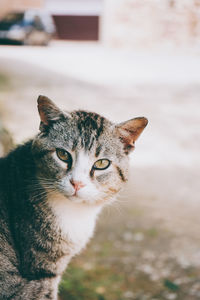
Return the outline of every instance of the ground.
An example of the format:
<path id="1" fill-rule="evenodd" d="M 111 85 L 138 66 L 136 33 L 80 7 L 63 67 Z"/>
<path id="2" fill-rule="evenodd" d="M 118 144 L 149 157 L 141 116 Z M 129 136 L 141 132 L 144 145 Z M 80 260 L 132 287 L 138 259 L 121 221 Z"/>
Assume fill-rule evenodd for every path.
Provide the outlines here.
<path id="1" fill-rule="evenodd" d="M 183 54 L 127 53 L 106 49 L 97 44 L 63 43 L 54 44 L 48 48 L 15 47 L 1 46 L 0 53 L 0 105 L 4 124 L 13 134 L 16 142 L 20 142 L 38 132 L 39 119 L 35 102 L 39 94 L 45 94 L 62 107 L 69 110 L 80 108 L 92 110 L 102 114 L 116 122 L 120 122 L 133 117 L 143 115 L 149 119 L 149 125 L 140 138 L 130 160 L 130 180 L 119 199 L 114 205 L 105 209 L 98 222 L 96 234 L 84 252 L 72 261 L 63 278 L 60 288 L 60 299 L 77 300 L 126 300 L 160 300 L 164 299 L 195 300 L 200 299 L 200 258 L 199 213 L 200 206 L 198 177 L 200 164 L 199 155 L 200 137 L 199 132 L 200 112 L 200 60 L 198 55 Z"/>

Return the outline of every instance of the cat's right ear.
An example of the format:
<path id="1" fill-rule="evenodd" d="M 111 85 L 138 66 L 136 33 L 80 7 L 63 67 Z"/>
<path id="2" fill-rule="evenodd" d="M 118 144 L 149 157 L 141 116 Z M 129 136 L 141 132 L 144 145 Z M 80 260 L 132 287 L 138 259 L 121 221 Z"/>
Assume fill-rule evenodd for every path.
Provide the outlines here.
<path id="1" fill-rule="evenodd" d="M 115 127 L 115 131 L 124 145 L 124 149 L 126 154 L 130 153 L 130 151 L 134 149 L 135 142 L 138 138 L 144 129 L 147 125 L 148 124 L 148 120 L 144 117 L 138 117 L 119 124 Z"/>
<path id="2" fill-rule="evenodd" d="M 43 131 L 48 127 L 54 122 L 64 117 L 64 113 L 51 101 L 48 97 L 40 95 L 38 98 L 37 103 L 38 101 L 38 109 L 41 121 L 40 126 L 40 130 Z"/>

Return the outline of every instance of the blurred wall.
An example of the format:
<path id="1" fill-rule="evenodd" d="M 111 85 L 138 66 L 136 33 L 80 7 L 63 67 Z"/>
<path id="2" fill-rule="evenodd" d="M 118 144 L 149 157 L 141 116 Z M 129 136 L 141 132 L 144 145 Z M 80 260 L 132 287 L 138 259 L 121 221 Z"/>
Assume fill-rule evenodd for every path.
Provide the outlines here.
<path id="1" fill-rule="evenodd" d="M 105 0 L 45 0 L 45 9 L 49 11 L 51 14 L 64 15 L 98 15 L 101 13 L 103 2 Z"/>
<path id="2" fill-rule="evenodd" d="M 143 47 L 167 44 L 182 45 L 193 43 L 199 43 L 200 33 L 200 0 L 142 0 L 104 0 L 104 13 L 102 25 L 102 38 L 107 45 L 122 47 L 134 47 L 141 46 Z"/>
<path id="3" fill-rule="evenodd" d="M 1 17 L 10 11 L 15 11 L 31 8 L 39 8 L 43 6 L 45 0 L 0 0 L 0 17 Z"/>

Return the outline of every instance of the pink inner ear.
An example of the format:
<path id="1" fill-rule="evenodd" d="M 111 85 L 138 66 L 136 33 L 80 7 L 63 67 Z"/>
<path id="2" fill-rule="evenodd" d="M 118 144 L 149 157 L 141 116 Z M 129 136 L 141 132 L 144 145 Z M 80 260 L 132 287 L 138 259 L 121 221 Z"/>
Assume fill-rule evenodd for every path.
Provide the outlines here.
<path id="1" fill-rule="evenodd" d="M 48 121 L 44 112 L 42 111 L 40 111 L 40 116 L 41 122 L 45 124 L 46 125 L 48 125 Z"/>
<path id="2" fill-rule="evenodd" d="M 38 99 L 38 109 L 40 116 L 41 122 L 46 125 L 48 125 L 51 120 L 55 120 L 59 118 L 61 114 L 61 110 L 48 98 L 45 96 L 39 96 Z"/>
<path id="3" fill-rule="evenodd" d="M 123 142 L 127 144 L 131 144 L 134 143 L 134 137 L 133 139 L 134 133 L 127 129 L 122 128 L 118 128 L 118 133 L 120 137 L 120 138 Z"/>
<path id="4" fill-rule="evenodd" d="M 125 150 L 127 151 L 135 149 L 134 148 L 134 144 L 148 123 L 148 121 L 147 119 L 143 117 L 139 117 L 139 118 L 132 119 L 123 123 L 119 124 L 116 128 L 119 136 L 122 141 L 123 141 Z"/>
<path id="5" fill-rule="evenodd" d="M 125 134 L 120 134 L 120 138 L 124 145 L 124 149 L 126 153 L 129 153 L 130 150 L 134 150 L 135 146 L 135 142 L 132 136 L 133 135 L 126 136 L 126 134 L 124 135 Z M 125 130 L 124 131 L 125 133 Z"/>

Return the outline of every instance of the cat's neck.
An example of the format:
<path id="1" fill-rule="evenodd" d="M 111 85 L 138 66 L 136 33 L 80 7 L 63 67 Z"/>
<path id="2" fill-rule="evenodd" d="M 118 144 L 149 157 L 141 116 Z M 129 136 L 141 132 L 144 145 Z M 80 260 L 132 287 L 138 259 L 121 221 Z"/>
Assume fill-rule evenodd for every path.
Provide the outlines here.
<path id="1" fill-rule="evenodd" d="M 63 235 L 71 242 L 75 245 L 76 252 L 81 250 L 92 236 L 95 227 L 96 219 L 102 208 L 101 206 L 93 206 L 88 204 L 80 203 L 75 203 L 62 195 L 58 193 L 47 195 L 48 202 L 56 218 L 57 225 L 61 230 Z"/>

